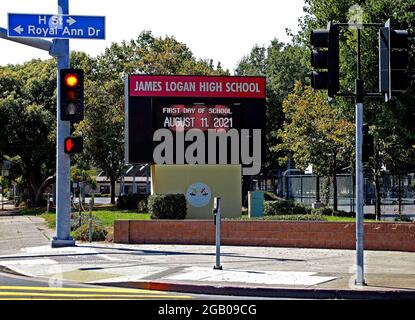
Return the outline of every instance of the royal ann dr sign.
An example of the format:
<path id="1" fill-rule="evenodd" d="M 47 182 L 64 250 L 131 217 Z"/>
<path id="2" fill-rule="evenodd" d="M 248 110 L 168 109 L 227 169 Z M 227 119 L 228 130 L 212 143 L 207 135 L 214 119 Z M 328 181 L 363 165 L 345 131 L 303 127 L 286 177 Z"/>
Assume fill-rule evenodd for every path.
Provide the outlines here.
<path id="1" fill-rule="evenodd" d="M 265 77 L 179 76 L 130 75 L 126 83 L 126 121 L 125 125 L 126 163 L 187 164 L 242 164 L 244 175 L 254 175 L 259 173 L 264 160 L 265 124 Z"/>

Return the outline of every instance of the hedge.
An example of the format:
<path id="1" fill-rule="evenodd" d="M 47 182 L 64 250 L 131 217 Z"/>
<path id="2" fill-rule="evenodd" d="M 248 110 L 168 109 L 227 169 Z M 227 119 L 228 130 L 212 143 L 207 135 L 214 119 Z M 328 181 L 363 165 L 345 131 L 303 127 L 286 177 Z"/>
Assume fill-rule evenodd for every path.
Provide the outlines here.
<path id="1" fill-rule="evenodd" d="M 152 219 L 185 219 L 187 212 L 187 206 L 186 199 L 184 194 L 155 194 L 148 197 L 148 210 L 150 214 Z"/>
<path id="2" fill-rule="evenodd" d="M 138 205 L 141 200 L 147 200 L 148 196 L 147 194 L 126 194 L 128 195 L 123 195 L 118 197 L 117 199 L 116 206 L 118 209 L 137 209 Z"/>
<path id="3" fill-rule="evenodd" d="M 264 205 L 264 214 L 273 216 L 278 215 L 294 215 L 292 214 L 303 215 L 310 214 L 312 211 L 312 209 L 303 205 L 293 202 L 295 201 L 285 200 L 282 200 L 278 201 L 266 201 Z"/>

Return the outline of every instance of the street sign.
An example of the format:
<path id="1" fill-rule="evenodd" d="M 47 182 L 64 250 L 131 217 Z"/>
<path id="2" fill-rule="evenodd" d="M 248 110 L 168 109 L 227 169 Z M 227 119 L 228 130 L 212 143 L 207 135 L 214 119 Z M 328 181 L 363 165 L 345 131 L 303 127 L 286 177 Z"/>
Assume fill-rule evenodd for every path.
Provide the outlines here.
<path id="1" fill-rule="evenodd" d="M 31 14 L 20 14 L 8 13 L 8 37 L 26 37 L 43 38 L 66 39 L 105 39 L 105 17 L 101 16 L 87 16 L 65 15 Z"/>

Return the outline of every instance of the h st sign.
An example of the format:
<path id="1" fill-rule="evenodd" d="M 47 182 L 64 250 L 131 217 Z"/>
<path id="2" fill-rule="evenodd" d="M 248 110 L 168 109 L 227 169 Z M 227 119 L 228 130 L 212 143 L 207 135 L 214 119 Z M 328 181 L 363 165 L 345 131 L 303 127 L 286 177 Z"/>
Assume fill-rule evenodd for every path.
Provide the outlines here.
<path id="1" fill-rule="evenodd" d="M 54 15 L 39 14 L 20 14 L 8 13 L 8 37 L 28 37 L 43 38 L 66 39 L 105 39 L 105 17 L 97 16 Z"/>

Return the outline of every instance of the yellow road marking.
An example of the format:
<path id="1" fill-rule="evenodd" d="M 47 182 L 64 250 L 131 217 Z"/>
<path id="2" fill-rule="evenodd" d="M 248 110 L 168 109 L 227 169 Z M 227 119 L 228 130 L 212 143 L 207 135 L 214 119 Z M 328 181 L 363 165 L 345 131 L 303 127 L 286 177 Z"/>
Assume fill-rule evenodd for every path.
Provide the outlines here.
<path id="1" fill-rule="evenodd" d="M 10 300 L 17 301 L 23 300 L 21 301 L 34 300 L 70 300 L 67 298 L 37 298 L 33 297 L 23 298 L 4 298 L 0 297 L 0 301 L 6 301 Z M 75 298 L 72 300 L 148 300 L 148 298 L 141 298 L 143 299 L 135 298 L 121 298 L 111 297 L 108 297 L 104 298 L 85 298 L 75 299 Z"/>
<path id="2" fill-rule="evenodd" d="M 49 293 L 27 292 L 13 292 L 1 291 L 0 296 L 15 296 L 20 297 L 18 296 L 39 297 L 67 297 L 78 298 L 76 297 L 83 298 L 113 298 L 111 297 L 118 298 L 139 298 L 143 299 L 152 298 L 160 298 L 183 299 L 189 299 L 193 298 L 189 296 L 169 295 L 130 295 L 120 294 L 111 296 L 107 294 L 81 294 L 53 293 Z"/>
<path id="3" fill-rule="evenodd" d="M 42 287 L 20 286 L 0 286 L 0 290 L 22 290 L 45 291 L 58 291 L 67 292 L 65 291 L 74 292 L 90 292 L 113 293 L 155 293 L 153 294 L 160 293 L 165 293 L 161 291 L 152 290 L 138 289 L 120 289 L 116 288 L 112 289 L 106 288 L 73 288 L 65 287 L 67 288 L 59 287 Z"/>

